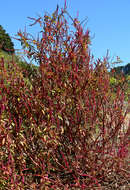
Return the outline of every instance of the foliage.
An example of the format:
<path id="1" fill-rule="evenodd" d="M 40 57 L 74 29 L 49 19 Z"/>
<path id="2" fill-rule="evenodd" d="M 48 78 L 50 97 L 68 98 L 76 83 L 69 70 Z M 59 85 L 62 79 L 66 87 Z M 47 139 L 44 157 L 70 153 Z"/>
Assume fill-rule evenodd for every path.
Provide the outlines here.
<path id="1" fill-rule="evenodd" d="M 130 75 L 130 63 L 126 64 L 128 65 L 123 66 L 119 66 L 114 68 L 115 72 L 116 75 L 120 75 L 121 73 L 121 72 L 125 75 Z"/>
<path id="2" fill-rule="evenodd" d="M 125 75 L 130 75 L 130 63 L 128 63 L 123 69 Z"/>
<path id="3" fill-rule="evenodd" d="M 128 101 L 130 96 L 130 87 L 129 76 L 130 78 L 129 71 L 130 69 L 129 68 L 130 64 L 128 64 L 124 66 L 113 67 L 115 68 L 111 69 L 110 74 L 110 82 L 111 86 L 115 89 L 115 93 L 117 91 L 117 87 L 120 86 L 121 86 L 121 89 L 124 85 L 125 86 L 124 90 L 125 96 L 125 100 Z"/>
<path id="4" fill-rule="evenodd" d="M 41 38 L 34 39 L 25 33 L 19 32 L 18 34 L 28 56 L 34 58 L 39 64 L 38 71 L 36 75 L 30 78 L 29 84 L 24 76 L 22 67 L 20 67 L 13 61 L 7 64 L 9 66 L 5 68 L 4 59 L 1 59 L 0 65 L 0 182 L 3 189 L 70 189 L 89 189 L 100 188 L 105 185 L 104 182 L 107 182 L 110 188 L 112 182 L 109 176 L 117 174 L 127 179 L 128 175 L 127 171 L 123 172 L 126 168 L 126 161 L 128 150 L 128 139 L 129 131 L 128 127 L 123 124 L 128 111 L 124 111 L 124 97 L 123 86 L 118 85 L 114 97 L 110 97 L 114 90 L 110 83 L 110 77 L 107 69 L 109 62 L 106 56 L 103 61 L 98 60 L 94 63 L 89 48 L 90 40 L 89 31 L 84 32 L 80 23 L 77 19 L 71 20 L 75 30 L 72 34 L 67 23 L 66 14 L 70 17 L 65 8 L 60 13 L 58 8 L 51 16 L 45 15 L 44 18 L 33 19 L 35 23 L 39 23 L 42 29 Z M 124 184 L 117 184 L 120 186 Z"/>
<path id="5" fill-rule="evenodd" d="M 5 66 L 5 67 L 7 70 L 8 72 L 8 64 L 12 62 L 15 62 L 20 69 L 22 69 L 22 73 L 24 77 L 25 78 L 27 78 L 25 79 L 29 81 L 33 78 L 38 74 L 38 67 L 36 65 L 29 63 L 28 63 L 22 59 L 22 56 L 15 53 L 14 55 L 13 53 L 13 56 L 1 50 L 0 53 L 0 58 L 4 58 Z"/>
<path id="6" fill-rule="evenodd" d="M 6 33 L 6 32 L 0 24 L 0 49 L 6 52 L 11 54 L 14 53 L 14 45 L 8 33 Z"/>

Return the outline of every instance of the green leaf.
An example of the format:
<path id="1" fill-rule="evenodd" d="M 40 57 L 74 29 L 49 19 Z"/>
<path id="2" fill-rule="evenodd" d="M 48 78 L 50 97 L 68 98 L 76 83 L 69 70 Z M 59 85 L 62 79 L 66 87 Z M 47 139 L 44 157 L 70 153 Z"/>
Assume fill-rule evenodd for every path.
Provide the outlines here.
<path id="1" fill-rule="evenodd" d="M 58 117 L 60 120 L 64 120 L 63 119 L 59 114 Z"/>

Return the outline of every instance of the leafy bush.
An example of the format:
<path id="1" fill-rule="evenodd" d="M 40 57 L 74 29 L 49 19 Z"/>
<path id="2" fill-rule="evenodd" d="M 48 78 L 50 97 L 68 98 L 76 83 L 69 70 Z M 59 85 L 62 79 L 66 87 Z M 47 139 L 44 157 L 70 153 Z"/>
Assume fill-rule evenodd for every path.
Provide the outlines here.
<path id="1" fill-rule="evenodd" d="M 71 18 L 64 7 L 60 13 L 58 8 L 51 16 L 45 15 L 44 18 L 33 19 L 35 23 L 39 23 L 42 29 L 41 38 L 33 39 L 25 33 L 19 32 L 18 34 L 28 56 L 34 58 L 39 64 L 39 69 L 35 77 L 30 78 L 29 84 L 26 80 L 21 68 L 13 62 L 8 64 L 8 71 L 4 66 L 4 59 L 1 60 L 0 77 L 0 177 L 1 189 L 89 189 L 100 188 L 108 184 L 109 188 L 113 183 L 112 176 L 118 175 L 126 180 L 128 176 L 126 169 L 126 160 L 128 152 L 128 138 L 129 132 L 128 127 L 124 126 L 124 122 L 127 112 L 124 113 L 124 91 L 118 86 L 114 97 L 110 97 L 114 90 L 110 84 L 110 77 L 107 68 L 109 64 L 106 56 L 103 61 L 99 60 L 94 62 L 89 50 L 90 40 L 89 31 L 84 32 L 82 27 L 76 18 L 71 20 L 75 30 L 73 33 L 70 32 L 65 15 Z M 115 185 L 123 186 L 122 181 L 119 184 L 115 183 Z"/>

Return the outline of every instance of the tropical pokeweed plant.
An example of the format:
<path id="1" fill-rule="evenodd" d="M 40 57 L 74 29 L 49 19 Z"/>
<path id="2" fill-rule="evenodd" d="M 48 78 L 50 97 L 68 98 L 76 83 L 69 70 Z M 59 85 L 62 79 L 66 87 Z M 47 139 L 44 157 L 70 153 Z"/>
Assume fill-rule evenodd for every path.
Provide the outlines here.
<path id="1" fill-rule="evenodd" d="M 127 167 L 129 127 L 125 125 L 125 118 L 128 112 L 124 108 L 124 90 L 125 86 L 124 79 L 121 80 L 121 85 L 116 86 L 116 93 L 111 83 L 108 68 L 110 66 L 108 56 L 95 61 L 90 51 L 90 35 L 89 30 L 85 31 L 77 18 L 74 19 L 69 15 L 66 8 L 59 10 L 58 6 L 53 15 L 46 14 L 42 17 L 30 19 L 34 21 L 33 25 L 39 23 L 41 30 L 36 39 L 25 31 L 18 31 L 18 38 L 21 42 L 28 57 L 35 60 L 38 65 L 38 69 L 32 77 L 26 78 L 22 71 L 13 61 L 9 63 L 7 68 L 4 67 L 4 59 L 1 60 L 0 72 L 0 164 L 0 189 L 92 189 L 106 187 L 119 188 L 127 182 L 128 173 Z M 69 18 L 74 28 L 72 32 L 68 22 Z"/>

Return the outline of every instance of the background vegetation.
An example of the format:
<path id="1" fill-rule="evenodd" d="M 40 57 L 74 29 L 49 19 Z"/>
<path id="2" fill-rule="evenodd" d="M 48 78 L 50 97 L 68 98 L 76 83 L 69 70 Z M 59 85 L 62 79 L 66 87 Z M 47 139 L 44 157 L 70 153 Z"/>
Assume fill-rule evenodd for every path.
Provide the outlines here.
<path id="1" fill-rule="evenodd" d="M 7 52 L 11 54 L 14 53 L 14 45 L 8 33 L 6 33 L 6 32 L 0 24 L 0 49 L 5 50 L 3 51 Z"/>

